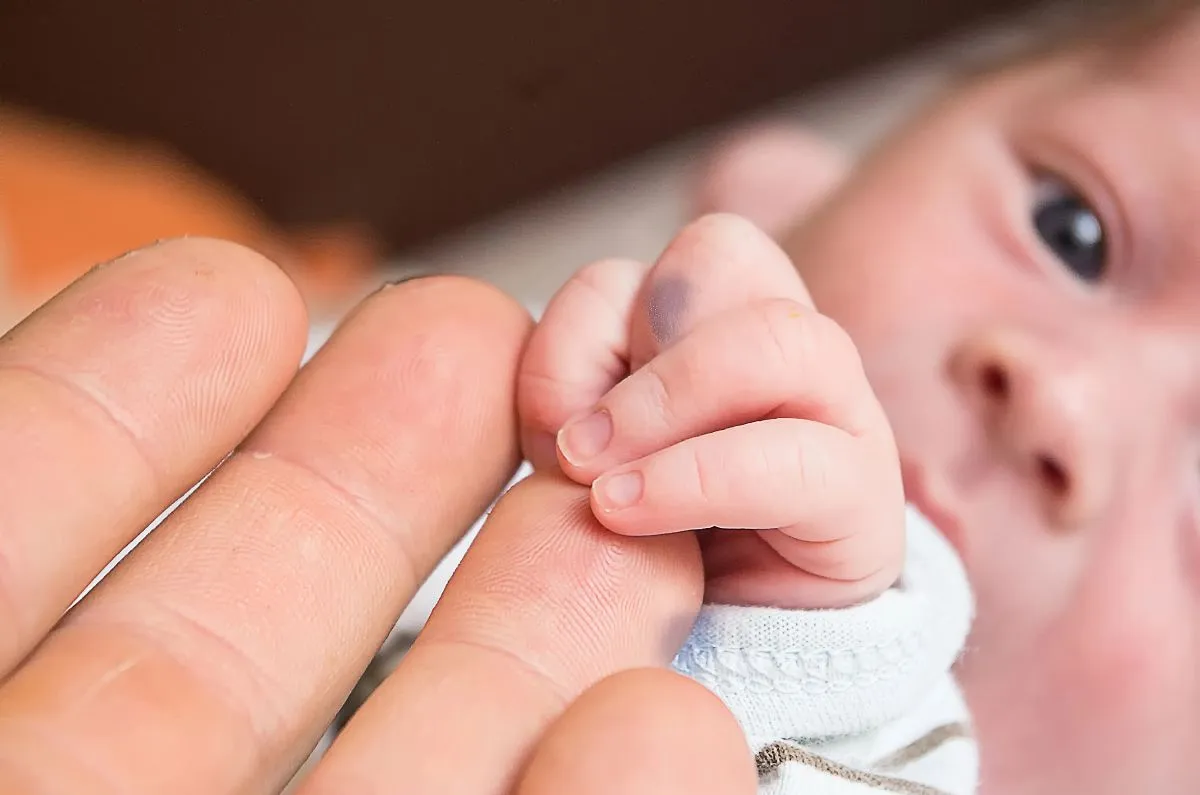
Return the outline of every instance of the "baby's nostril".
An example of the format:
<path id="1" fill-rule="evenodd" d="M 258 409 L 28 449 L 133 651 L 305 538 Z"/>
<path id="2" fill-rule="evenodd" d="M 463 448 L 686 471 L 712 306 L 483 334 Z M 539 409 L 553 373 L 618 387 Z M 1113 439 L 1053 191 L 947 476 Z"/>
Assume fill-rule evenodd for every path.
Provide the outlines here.
<path id="1" fill-rule="evenodd" d="M 993 364 L 985 367 L 982 372 L 981 377 L 982 387 L 986 396 L 999 401 L 1005 400 L 1009 397 L 1010 385 L 1008 376 L 1002 367 Z"/>
<path id="2" fill-rule="evenodd" d="M 1039 476 L 1053 496 L 1060 497 L 1067 495 L 1071 485 L 1069 476 L 1063 466 L 1049 456 L 1043 455 L 1037 457 L 1037 465 Z"/>

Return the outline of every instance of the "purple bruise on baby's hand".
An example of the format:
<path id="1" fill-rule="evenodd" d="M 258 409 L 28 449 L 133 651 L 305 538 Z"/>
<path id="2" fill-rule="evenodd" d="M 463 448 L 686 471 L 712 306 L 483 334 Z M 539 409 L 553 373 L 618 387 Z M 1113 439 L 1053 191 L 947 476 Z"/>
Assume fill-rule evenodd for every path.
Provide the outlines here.
<path id="1" fill-rule="evenodd" d="M 686 311 L 690 293 L 690 286 L 686 280 L 678 277 L 667 277 L 656 280 L 651 286 L 648 301 L 648 317 L 652 333 L 660 345 L 666 345 L 673 341 L 679 331 L 683 317 Z"/>

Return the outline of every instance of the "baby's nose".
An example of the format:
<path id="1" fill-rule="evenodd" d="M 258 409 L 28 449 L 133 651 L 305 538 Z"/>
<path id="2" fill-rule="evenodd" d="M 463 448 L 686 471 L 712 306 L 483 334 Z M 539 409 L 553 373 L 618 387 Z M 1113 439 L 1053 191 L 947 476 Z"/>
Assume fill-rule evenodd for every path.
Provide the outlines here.
<path id="1" fill-rule="evenodd" d="M 1013 466 L 1046 508 L 1047 519 L 1057 528 L 1068 529 L 1085 523 L 1099 512 L 1109 487 L 1113 462 L 1104 442 L 1107 427 L 1095 379 L 1081 367 L 1071 367 L 1063 357 L 1032 339 L 1014 334 L 984 333 L 963 343 L 951 362 L 952 376 L 977 414 L 993 449 Z"/>

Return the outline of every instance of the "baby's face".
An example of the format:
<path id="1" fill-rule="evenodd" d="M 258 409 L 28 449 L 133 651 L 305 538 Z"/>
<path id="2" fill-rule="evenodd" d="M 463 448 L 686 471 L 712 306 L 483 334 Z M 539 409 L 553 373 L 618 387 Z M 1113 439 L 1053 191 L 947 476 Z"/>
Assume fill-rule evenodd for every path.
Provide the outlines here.
<path id="1" fill-rule="evenodd" d="M 977 625 L 961 674 L 975 713 L 984 754 L 984 792 L 1194 793 L 1200 774 L 1200 24 L 1133 69 L 1076 55 L 1004 75 L 960 93 L 906 130 L 870 159 L 822 212 L 793 236 L 788 246 L 820 309 L 842 323 L 855 338 L 899 440 L 909 494 L 961 549 L 977 593 Z"/>

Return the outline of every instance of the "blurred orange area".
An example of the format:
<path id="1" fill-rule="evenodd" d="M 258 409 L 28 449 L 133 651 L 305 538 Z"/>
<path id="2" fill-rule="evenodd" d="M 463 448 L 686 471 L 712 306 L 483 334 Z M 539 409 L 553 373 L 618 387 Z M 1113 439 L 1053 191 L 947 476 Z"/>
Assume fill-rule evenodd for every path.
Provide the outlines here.
<path id="1" fill-rule="evenodd" d="M 96 264 L 160 239 L 187 235 L 219 237 L 247 245 L 272 258 L 291 275 L 315 309 L 328 308 L 347 300 L 368 281 L 380 256 L 371 233 L 352 224 L 335 224 L 315 229 L 282 231 L 273 227 L 242 196 L 162 148 L 132 144 L 75 127 L 0 109 L 0 301 L 10 312 L 27 313 Z"/>

